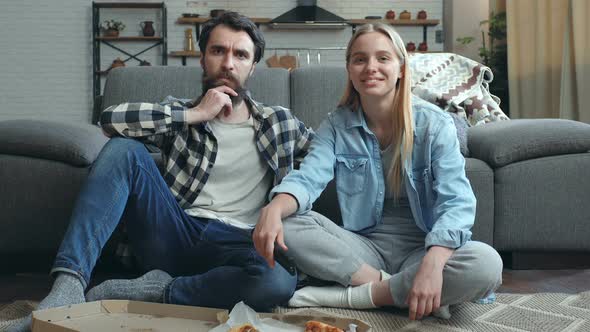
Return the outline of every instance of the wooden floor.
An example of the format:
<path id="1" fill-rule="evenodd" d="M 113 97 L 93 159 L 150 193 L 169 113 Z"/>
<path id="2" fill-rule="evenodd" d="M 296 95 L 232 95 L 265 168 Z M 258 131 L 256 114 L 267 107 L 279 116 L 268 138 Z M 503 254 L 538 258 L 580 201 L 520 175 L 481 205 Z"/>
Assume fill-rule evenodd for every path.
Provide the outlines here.
<path id="1" fill-rule="evenodd" d="M 513 270 L 505 269 L 503 276 L 503 284 L 498 291 L 506 293 L 525 293 L 548 292 L 575 293 L 590 290 L 590 269 L 580 270 Z M 14 275 L 6 274 L 0 275 L 0 303 L 6 303 L 18 300 L 40 300 L 49 292 L 51 285 L 51 279 L 45 274 L 39 274 L 20 274 Z M 109 278 L 118 277 L 111 275 L 101 275 L 94 277 L 93 283 L 97 283 Z"/>

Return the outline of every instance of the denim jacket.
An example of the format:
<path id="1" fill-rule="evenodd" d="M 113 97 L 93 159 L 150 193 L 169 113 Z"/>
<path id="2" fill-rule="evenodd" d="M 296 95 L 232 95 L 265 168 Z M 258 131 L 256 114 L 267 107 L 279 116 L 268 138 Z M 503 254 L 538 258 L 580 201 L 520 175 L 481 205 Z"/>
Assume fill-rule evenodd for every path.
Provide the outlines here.
<path id="1" fill-rule="evenodd" d="M 291 171 L 270 193 L 271 197 L 278 193 L 290 193 L 299 202 L 298 213 L 307 212 L 331 180 L 335 177 L 339 204 L 342 214 L 343 228 L 362 234 L 370 233 L 381 222 L 385 192 L 385 181 L 378 140 L 368 127 L 361 109 L 353 111 L 345 106 L 328 115 L 319 128 L 308 152 L 299 169 Z M 469 182 L 465 174 L 465 160 L 461 154 L 452 118 L 437 107 L 414 96 L 412 102 L 414 125 L 414 141 L 411 161 L 404 165 L 405 186 L 412 213 L 417 226 L 427 233 L 425 243 L 426 249 L 433 245 L 456 249 L 472 238 L 470 228 L 474 224 L 476 200 Z"/>

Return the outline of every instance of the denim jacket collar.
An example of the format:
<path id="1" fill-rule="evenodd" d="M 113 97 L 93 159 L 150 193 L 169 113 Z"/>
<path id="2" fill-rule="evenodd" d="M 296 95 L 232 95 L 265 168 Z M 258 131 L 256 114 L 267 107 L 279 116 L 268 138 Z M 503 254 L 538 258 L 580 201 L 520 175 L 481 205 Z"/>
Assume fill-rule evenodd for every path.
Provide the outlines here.
<path id="1" fill-rule="evenodd" d="M 361 127 L 368 133 L 374 135 L 372 131 L 368 127 L 361 105 L 356 110 L 352 110 L 351 106 L 346 106 L 346 111 L 350 113 L 346 121 L 346 129 L 351 129 L 357 127 Z M 411 162 L 411 157 L 406 159 L 406 163 L 404 165 L 404 169 L 406 174 L 410 174 L 412 160 Z M 412 117 L 413 125 L 413 135 L 415 140 L 417 135 L 416 130 L 416 117 L 414 116 Z M 405 140 L 405 136 L 402 140 L 402 145 Z"/>

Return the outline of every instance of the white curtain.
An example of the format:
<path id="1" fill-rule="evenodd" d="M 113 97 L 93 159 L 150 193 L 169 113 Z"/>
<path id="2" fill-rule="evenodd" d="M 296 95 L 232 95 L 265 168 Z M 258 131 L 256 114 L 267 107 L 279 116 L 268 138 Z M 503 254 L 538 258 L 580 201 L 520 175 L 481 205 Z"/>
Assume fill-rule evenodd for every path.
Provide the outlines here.
<path id="1" fill-rule="evenodd" d="M 590 108 L 586 102 L 590 96 L 590 22 L 590 0 L 509 0 L 506 4 L 507 21 L 508 69 L 510 96 L 510 114 L 512 118 L 566 118 L 590 123 Z"/>

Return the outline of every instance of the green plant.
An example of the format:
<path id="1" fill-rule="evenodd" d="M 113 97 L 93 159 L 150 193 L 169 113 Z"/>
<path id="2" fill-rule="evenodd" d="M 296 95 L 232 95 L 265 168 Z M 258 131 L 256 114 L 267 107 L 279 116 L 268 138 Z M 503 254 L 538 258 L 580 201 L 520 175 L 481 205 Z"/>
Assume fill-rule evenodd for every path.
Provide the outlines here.
<path id="1" fill-rule="evenodd" d="M 486 41 L 486 34 L 482 30 L 482 47 L 479 48 L 479 54 L 483 63 L 491 69 L 494 76 L 493 80 L 490 84 L 490 92 L 500 98 L 502 102 L 501 107 L 504 112 L 509 115 L 508 74 L 507 58 L 506 29 L 506 13 L 504 12 L 494 14 L 492 11 L 489 19 L 484 21 L 480 22 L 480 26 L 488 24 L 488 31 L 489 45 Z M 455 40 L 464 45 L 468 44 L 474 41 L 475 37 L 460 37 Z"/>
<path id="2" fill-rule="evenodd" d="M 101 29 L 106 30 L 111 30 L 122 31 L 125 27 L 125 26 L 121 21 L 117 21 L 112 19 L 110 20 L 105 20 L 101 26 Z"/>

